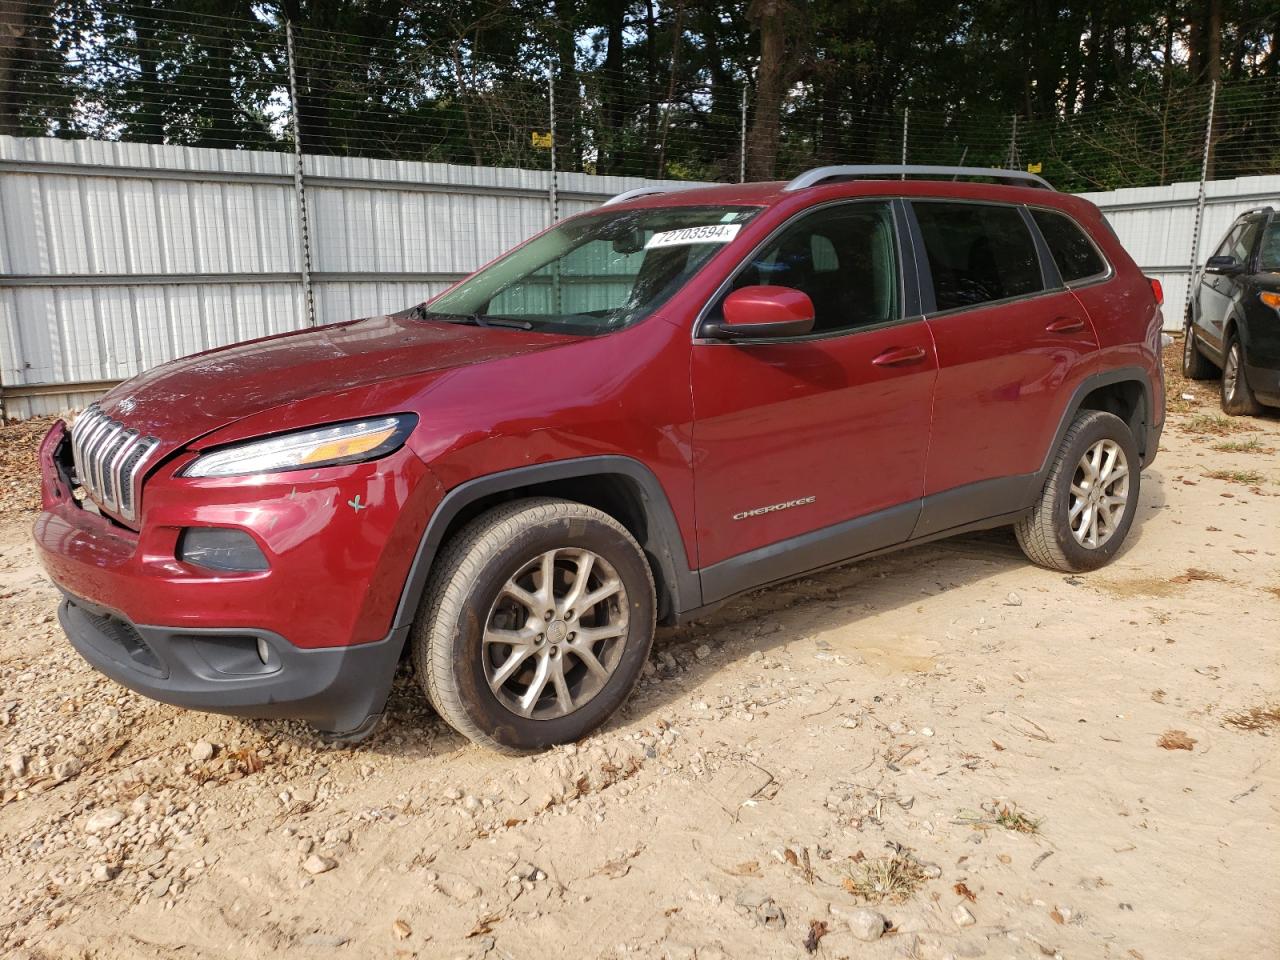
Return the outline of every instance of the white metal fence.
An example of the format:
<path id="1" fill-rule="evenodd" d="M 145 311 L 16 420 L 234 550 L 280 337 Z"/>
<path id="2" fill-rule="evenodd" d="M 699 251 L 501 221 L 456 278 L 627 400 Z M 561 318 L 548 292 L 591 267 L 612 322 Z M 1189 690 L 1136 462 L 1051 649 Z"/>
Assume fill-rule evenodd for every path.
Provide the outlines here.
<path id="1" fill-rule="evenodd" d="M 317 156 L 305 157 L 305 202 L 310 269 L 304 278 L 303 236 L 291 155 L 108 142 L 0 137 L 0 381 L 9 418 L 54 413 L 81 406 L 113 384 L 161 362 L 220 345 L 300 328 L 309 322 L 308 279 L 318 324 L 400 309 L 421 301 L 559 218 L 587 210 L 620 191 L 658 181 L 564 173 L 498 168 Z"/>
<path id="2" fill-rule="evenodd" d="M 582 212 L 619 191 L 653 181 L 561 173 L 553 184 L 550 172 L 321 156 L 305 157 L 305 190 L 310 272 L 306 274 L 298 194 L 290 155 L 109 142 L 0 138 L 0 375 L 6 416 L 22 417 L 80 407 L 113 383 L 166 360 L 232 342 L 303 327 L 312 306 L 318 324 L 394 310 L 420 301 L 561 216 Z M 1168 328 L 1180 327 L 1188 280 L 1198 184 L 1190 183 L 1085 195 L 1102 208 L 1141 267 L 1164 282 Z M 1207 183 L 1201 263 L 1238 212 L 1280 198 L 1280 176 Z"/>
<path id="3" fill-rule="evenodd" d="M 1181 330 L 1192 274 L 1192 249 L 1198 200 L 1198 183 L 1190 182 L 1159 187 L 1122 189 L 1108 192 L 1080 194 L 1101 209 L 1125 247 L 1145 273 L 1161 281 L 1165 295 L 1164 313 L 1166 330 Z M 1203 265 L 1236 217 L 1251 208 L 1268 205 L 1280 206 L 1280 176 L 1261 176 L 1207 182 L 1196 264 Z"/>

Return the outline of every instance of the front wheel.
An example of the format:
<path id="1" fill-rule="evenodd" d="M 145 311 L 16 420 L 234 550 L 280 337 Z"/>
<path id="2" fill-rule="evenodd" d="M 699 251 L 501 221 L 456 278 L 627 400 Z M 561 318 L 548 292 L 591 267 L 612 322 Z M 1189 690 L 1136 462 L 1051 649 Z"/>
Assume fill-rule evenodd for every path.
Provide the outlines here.
<path id="1" fill-rule="evenodd" d="M 505 752 L 527 752 L 581 739 L 608 719 L 630 695 L 649 653 L 655 626 L 655 587 L 647 559 L 630 533 L 612 517 L 592 507 L 568 501 L 538 498 L 514 501 L 481 514 L 454 537 L 434 565 L 431 581 L 410 642 L 416 673 L 433 706 L 450 725 L 474 741 Z"/>
<path id="2" fill-rule="evenodd" d="M 1240 340 L 1233 334 L 1229 338 L 1225 352 L 1221 383 L 1221 406 L 1224 412 L 1233 416 L 1256 416 L 1261 413 L 1261 407 L 1247 381 L 1244 352 Z"/>
<path id="3" fill-rule="evenodd" d="M 1140 461 L 1136 443 L 1125 421 L 1108 412 L 1083 410 L 1077 414 L 1067 431 L 1055 457 L 1041 495 L 1030 514 L 1015 524 L 1015 533 L 1022 550 L 1035 564 L 1063 572 L 1079 572 L 1100 568 L 1114 557 L 1129 531 L 1138 502 L 1140 486 Z"/>

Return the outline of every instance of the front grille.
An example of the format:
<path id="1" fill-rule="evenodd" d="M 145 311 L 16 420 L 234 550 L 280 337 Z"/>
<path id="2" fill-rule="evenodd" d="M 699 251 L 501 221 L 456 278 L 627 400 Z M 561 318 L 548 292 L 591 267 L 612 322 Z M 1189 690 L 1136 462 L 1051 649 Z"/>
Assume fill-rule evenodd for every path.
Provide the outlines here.
<path id="1" fill-rule="evenodd" d="M 101 507 L 118 514 L 127 520 L 135 520 L 138 514 L 138 491 L 144 466 L 159 446 L 158 438 L 145 436 L 104 414 L 94 403 L 77 418 L 72 429 L 72 449 L 76 480 Z"/>

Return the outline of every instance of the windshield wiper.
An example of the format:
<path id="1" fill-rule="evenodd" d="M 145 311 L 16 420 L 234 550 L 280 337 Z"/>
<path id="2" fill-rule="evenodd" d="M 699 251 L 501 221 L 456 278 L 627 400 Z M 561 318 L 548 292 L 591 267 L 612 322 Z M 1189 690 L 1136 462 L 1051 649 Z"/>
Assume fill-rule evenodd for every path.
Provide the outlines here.
<path id="1" fill-rule="evenodd" d="M 528 330 L 533 330 L 533 324 L 527 321 L 510 318 L 479 313 L 468 316 L 467 320 L 483 327 L 501 327 Z"/>
<path id="2" fill-rule="evenodd" d="M 534 328 L 533 324 L 527 321 L 504 317 L 484 314 L 479 312 L 468 315 L 461 315 L 437 313 L 431 311 L 422 303 L 411 308 L 408 314 L 415 319 L 424 320 L 437 320 L 443 322 L 474 325 L 484 327 L 498 327 L 530 330 Z"/>

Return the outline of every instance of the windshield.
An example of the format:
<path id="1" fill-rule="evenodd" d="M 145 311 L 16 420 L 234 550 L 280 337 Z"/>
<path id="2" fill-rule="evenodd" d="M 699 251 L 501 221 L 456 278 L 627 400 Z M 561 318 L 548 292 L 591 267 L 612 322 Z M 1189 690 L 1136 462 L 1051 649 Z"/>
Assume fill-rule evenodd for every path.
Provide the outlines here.
<path id="1" fill-rule="evenodd" d="M 598 334 L 617 330 L 645 317 L 664 303 L 759 211 L 756 207 L 702 206 L 606 211 L 569 220 L 514 251 L 417 310 L 420 315 L 433 319 L 581 334 Z"/>

